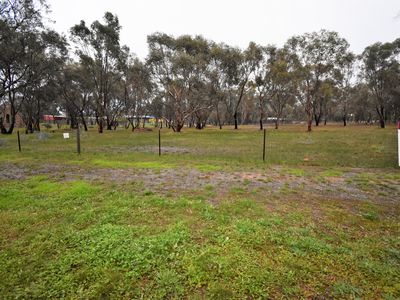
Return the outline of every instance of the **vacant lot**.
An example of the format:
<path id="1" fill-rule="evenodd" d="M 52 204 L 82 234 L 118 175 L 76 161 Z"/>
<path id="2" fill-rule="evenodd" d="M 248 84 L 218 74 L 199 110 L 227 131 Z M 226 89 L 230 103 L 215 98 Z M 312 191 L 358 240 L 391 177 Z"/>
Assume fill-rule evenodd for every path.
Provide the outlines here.
<path id="1" fill-rule="evenodd" d="M 129 132 L 122 129 L 100 135 L 93 130 L 82 134 L 82 155 L 76 155 L 75 133 L 71 131 L 71 139 L 63 140 L 61 131 L 21 136 L 22 152 L 18 153 L 16 135 L 0 137 L 0 292 L 1 298 L 177 298 L 204 299 L 250 298 L 358 298 L 395 299 L 400 297 L 400 172 L 397 166 L 397 134 L 395 128 L 321 126 L 308 134 L 303 126 L 283 126 L 280 130 L 267 129 L 267 162 L 262 161 L 262 133 L 255 127 L 243 127 L 239 130 L 210 128 L 200 131 L 185 128 L 180 135 L 162 128 L 162 156 L 158 157 L 158 131 Z"/>

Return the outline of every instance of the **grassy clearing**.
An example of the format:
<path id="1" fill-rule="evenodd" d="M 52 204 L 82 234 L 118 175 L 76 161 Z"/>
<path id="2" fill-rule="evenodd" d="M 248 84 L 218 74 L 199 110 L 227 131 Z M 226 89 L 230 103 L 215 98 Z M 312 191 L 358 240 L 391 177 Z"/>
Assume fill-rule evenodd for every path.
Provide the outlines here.
<path id="1" fill-rule="evenodd" d="M 201 131 L 186 128 L 180 135 L 166 129 L 162 129 L 162 146 L 168 149 L 160 159 L 158 155 L 158 131 L 134 133 L 125 130 L 109 131 L 101 135 L 97 134 L 94 130 L 82 134 L 82 150 L 84 155 L 78 158 L 76 154 L 75 135 L 71 132 L 71 139 L 64 140 L 60 131 L 53 133 L 49 133 L 45 139 L 39 139 L 37 135 L 22 135 L 22 154 L 17 153 L 16 136 L 1 136 L 3 143 L 0 149 L 0 160 L 22 161 L 31 163 L 45 161 L 85 165 L 101 165 L 108 167 L 119 162 L 121 167 L 135 166 L 134 163 L 152 162 L 181 167 L 185 165 L 192 167 L 196 165 L 206 165 L 202 168 L 210 167 L 228 169 L 257 168 L 264 168 L 265 164 L 262 164 L 262 133 L 255 127 L 244 127 L 236 131 L 229 129 L 222 129 L 211 128 Z M 350 167 L 375 168 L 396 168 L 397 144 L 396 129 L 392 127 L 381 129 L 374 127 L 356 126 L 344 128 L 332 125 L 313 129 L 313 133 L 306 133 L 303 126 L 284 126 L 278 130 L 268 129 L 267 136 L 267 164 L 293 166 L 316 166 L 333 168 Z"/>
<path id="2" fill-rule="evenodd" d="M 281 194 L 280 201 L 265 199 L 260 192 L 250 196 L 234 190 L 216 206 L 210 205 L 203 194 L 187 197 L 169 197 L 136 190 L 129 186 L 94 185 L 79 181 L 63 183 L 49 181 L 44 177 L 33 177 L 23 182 L 2 182 L 1 197 L 1 217 L 0 292 L 4 297 L 45 298 L 73 297 L 178 298 L 185 297 L 236 298 L 251 297 L 258 298 L 305 297 L 319 295 L 348 298 L 399 297 L 400 237 L 398 218 L 390 214 L 387 207 L 377 207 L 369 203 L 346 203 L 331 200 L 311 201 L 314 207 L 304 199 L 291 199 Z M 265 207 L 273 202 L 276 207 L 273 212 Z M 313 209 L 324 217 L 315 218 Z"/>
<path id="3" fill-rule="evenodd" d="M 358 127 L 340 128 L 332 126 L 317 129 L 309 136 L 302 127 L 287 126 L 278 131 L 268 130 L 268 163 L 260 163 L 262 136 L 255 128 L 245 128 L 238 131 L 209 129 L 205 131 L 186 130 L 180 135 L 163 131 L 163 143 L 170 151 L 158 158 L 156 132 L 131 133 L 126 131 L 108 132 L 99 137 L 94 131 L 83 135 L 83 153 L 79 158 L 74 152 L 74 140 L 63 141 L 59 133 L 51 134 L 47 140 L 39 140 L 33 135 L 23 138 L 23 153 L 15 153 L 15 136 L 3 138 L 0 148 L 0 284 L 0 298 L 71 298 L 220 299 L 313 298 L 363 298 L 396 299 L 400 297 L 400 203 L 396 198 L 400 179 L 396 164 L 396 142 L 393 128 L 383 129 Z M 101 172 L 94 181 L 68 172 L 76 169 L 82 173 Z M 139 181 L 128 177 L 142 172 L 148 176 Z M 168 188 L 159 190 L 154 188 L 154 181 Z M 6 178 L 8 173 L 14 175 L 15 179 Z M 185 170 L 187 174 L 176 176 Z M 7 170 L 13 167 L 20 171 Z"/>

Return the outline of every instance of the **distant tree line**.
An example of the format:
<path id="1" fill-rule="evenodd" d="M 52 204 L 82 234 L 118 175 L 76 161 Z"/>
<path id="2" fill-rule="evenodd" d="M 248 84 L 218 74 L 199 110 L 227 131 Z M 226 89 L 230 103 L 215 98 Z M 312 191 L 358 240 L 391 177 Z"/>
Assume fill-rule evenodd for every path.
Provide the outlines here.
<path id="1" fill-rule="evenodd" d="M 349 50 L 349 43 L 335 32 L 323 30 L 292 37 L 280 48 L 273 45 L 262 46 L 252 42 L 244 49 L 216 43 L 199 36 L 186 35 L 175 37 L 162 33 L 150 34 L 147 39 L 149 50 L 148 57 L 144 61 L 134 56 L 128 47 L 120 44 L 121 25 L 116 15 L 106 11 L 103 20 L 88 25 L 83 21 L 71 27 L 68 38 L 47 27 L 43 21 L 49 9 L 44 0 L 0 0 L 0 109 L 8 107 L 10 114 L 9 126 L 0 119 L 0 131 L 4 134 L 11 134 L 15 126 L 16 114 L 21 115 L 28 132 L 39 131 L 41 118 L 45 114 L 55 114 L 59 111 L 66 111 L 72 128 L 81 123 L 87 131 L 87 119 L 93 120 L 97 125 L 99 132 L 115 129 L 122 119 L 126 128 L 133 130 L 142 125 L 144 115 L 154 116 L 157 120 L 157 126 L 167 126 L 178 133 L 186 126 L 202 129 L 207 123 L 219 126 L 233 125 L 236 130 L 240 124 L 258 123 L 262 130 L 267 119 L 273 121 L 277 129 L 283 120 L 305 121 L 309 130 L 329 120 L 341 121 L 345 127 L 349 120 L 368 123 L 377 121 L 383 129 L 388 122 L 396 122 L 400 116 L 400 39 L 385 43 L 376 43 L 366 48 L 361 55 L 356 55 Z"/>

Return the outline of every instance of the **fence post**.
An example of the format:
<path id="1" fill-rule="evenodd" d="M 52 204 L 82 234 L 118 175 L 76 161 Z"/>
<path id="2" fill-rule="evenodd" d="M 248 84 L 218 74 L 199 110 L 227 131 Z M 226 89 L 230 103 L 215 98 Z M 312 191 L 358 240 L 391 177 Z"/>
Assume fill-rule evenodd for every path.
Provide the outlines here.
<path id="1" fill-rule="evenodd" d="M 161 156 L 161 131 L 159 128 L 158 134 L 159 148 L 159 156 Z"/>
<path id="2" fill-rule="evenodd" d="M 80 132 L 79 125 L 78 123 L 77 132 L 77 152 L 79 156 L 81 152 L 80 137 Z"/>
<path id="3" fill-rule="evenodd" d="M 19 152 L 21 152 L 21 148 L 20 137 L 19 131 L 17 131 L 18 143 Z"/>
<path id="4" fill-rule="evenodd" d="M 266 129 L 264 129 L 263 132 L 263 162 L 265 162 L 265 158 L 266 150 L 265 152 L 266 142 Z"/>

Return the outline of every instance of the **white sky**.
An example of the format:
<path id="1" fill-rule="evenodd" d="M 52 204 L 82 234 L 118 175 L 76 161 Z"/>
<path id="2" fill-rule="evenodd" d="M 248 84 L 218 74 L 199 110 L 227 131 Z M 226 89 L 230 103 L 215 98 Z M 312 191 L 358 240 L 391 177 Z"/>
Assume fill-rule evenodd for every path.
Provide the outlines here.
<path id="1" fill-rule="evenodd" d="M 384 42 L 393 40 L 400 37 L 400 0 L 229 0 L 104 0 L 48 0 L 52 11 L 49 17 L 57 22 L 52 26 L 58 31 L 68 33 L 69 28 L 83 20 L 89 25 L 95 20 L 101 20 L 106 10 L 118 15 L 122 27 L 121 36 L 121 43 L 126 45 L 142 59 L 147 55 L 147 47 L 146 36 L 154 32 L 159 31 L 176 36 L 184 34 L 200 34 L 206 38 L 244 48 L 251 41 L 264 45 L 271 44 L 282 46 L 289 37 L 307 32 L 317 31 L 323 28 L 336 31 L 350 43 L 352 50 L 358 54 L 367 46 L 378 41 Z"/>

